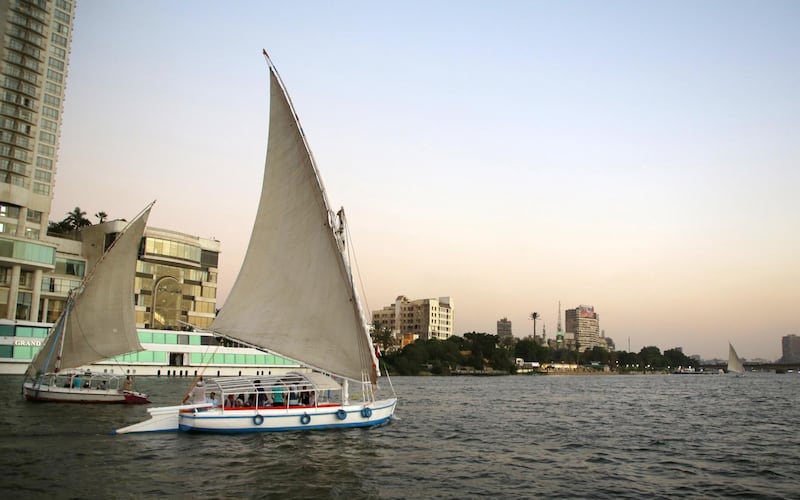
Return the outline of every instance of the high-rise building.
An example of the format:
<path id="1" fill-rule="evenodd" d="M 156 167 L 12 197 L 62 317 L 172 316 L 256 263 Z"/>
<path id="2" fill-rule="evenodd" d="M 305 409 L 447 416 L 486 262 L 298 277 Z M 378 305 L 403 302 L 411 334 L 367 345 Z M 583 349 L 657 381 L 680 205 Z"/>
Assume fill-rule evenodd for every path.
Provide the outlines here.
<path id="1" fill-rule="evenodd" d="M 80 277 L 84 270 L 80 264 L 56 257 L 57 244 L 47 240 L 46 234 L 53 188 L 74 13 L 74 2 L 65 0 L 0 0 L 0 33 L 3 43 L 0 55 L 0 90 L 2 97 L 0 104 L 0 318 L 36 320 L 40 315 L 41 287 L 44 273 L 60 271 Z"/>
<path id="2" fill-rule="evenodd" d="M 387 306 L 380 310 L 372 312 L 373 325 L 383 327 L 388 326 L 396 336 L 405 337 L 412 335 L 416 338 L 424 340 L 433 339 L 446 339 L 453 335 L 454 307 L 451 297 L 443 297 L 426 299 L 410 300 L 403 296 L 398 296 L 394 304 Z"/>
<path id="3" fill-rule="evenodd" d="M 512 332 L 512 322 L 505 317 L 497 321 L 497 334 L 500 339 L 509 338 L 513 337 Z"/>
<path id="4" fill-rule="evenodd" d="M 779 362 L 786 363 L 796 363 L 800 362 L 800 336 L 793 334 L 782 337 L 782 356 Z"/>
<path id="5" fill-rule="evenodd" d="M 581 305 L 574 309 L 569 309 L 565 311 L 565 332 L 574 334 L 580 351 L 590 350 L 596 347 L 608 348 L 608 344 L 600 337 L 599 322 L 599 316 L 594 310 L 593 306 Z"/>

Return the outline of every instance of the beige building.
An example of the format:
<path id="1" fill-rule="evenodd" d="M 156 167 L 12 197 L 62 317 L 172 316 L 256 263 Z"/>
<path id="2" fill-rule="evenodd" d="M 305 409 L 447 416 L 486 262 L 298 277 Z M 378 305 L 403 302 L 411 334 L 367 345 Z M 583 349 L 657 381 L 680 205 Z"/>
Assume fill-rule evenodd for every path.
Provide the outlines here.
<path id="1" fill-rule="evenodd" d="M 497 321 L 497 334 L 500 339 L 509 338 L 513 337 L 512 330 L 512 322 L 505 317 Z"/>
<path id="2" fill-rule="evenodd" d="M 581 305 L 574 309 L 569 309 L 565 311 L 565 332 L 573 334 L 576 342 L 580 351 L 590 350 L 596 347 L 608 348 L 606 341 L 600 336 L 599 321 L 599 316 L 594 310 L 593 306 Z M 568 337 L 565 335 L 564 339 L 566 343 Z"/>
<path id="3" fill-rule="evenodd" d="M 420 299 L 411 301 L 404 296 L 398 296 L 394 304 L 387 306 L 380 310 L 372 312 L 373 325 L 377 328 L 388 326 L 396 337 L 405 339 L 411 334 L 417 339 L 427 340 L 432 339 L 446 339 L 453 335 L 454 316 L 453 311 L 453 300 L 449 297 L 440 297 L 436 299 Z"/>
<path id="4" fill-rule="evenodd" d="M 74 3 L 66 0 L 0 0 L 0 32 L 3 42 L 0 58 L 0 172 L 0 317 L 10 319 L 35 319 L 48 315 L 41 310 L 41 301 L 47 302 L 47 292 L 42 292 L 45 275 L 54 271 L 78 282 L 85 271 L 80 262 L 56 255 L 58 245 L 46 237 L 54 180 L 74 13 Z"/>

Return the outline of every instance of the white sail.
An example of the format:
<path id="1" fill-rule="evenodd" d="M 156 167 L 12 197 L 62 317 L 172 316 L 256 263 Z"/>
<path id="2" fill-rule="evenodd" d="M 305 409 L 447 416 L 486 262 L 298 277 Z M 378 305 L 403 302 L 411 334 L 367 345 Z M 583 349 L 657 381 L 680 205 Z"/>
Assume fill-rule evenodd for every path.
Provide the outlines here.
<path id="1" fill-rule="evenodd" d="M 334 228 L 336 218 L 329 208 L 319 175 L 290 101 L 274 69 L 270 63 L 270 118 L 267 156 L 260 201 L 246 256 L 234 286 L 210 329 L 223 335 L 244 341 L 294 359 L 313 367 L 355 380 L 375 380 L 376 374 L 374 354 L 347 264 Z"/>
<path id="2" fill-rule="evenodd" d="M 729 350 L 728 367 L 728 372 L 732 373 L 743 374 L 745 370 L 743 364 L 737 354 L 733 346 L 729 342 Z"/>
<path id="3" fill-rule="evenodd" d="M 113 244 L 98 261 L 81 286 L 74 291 L 66 309 L 32 361 L 28 371 L 29 375 L 53 372 L 56 367 L 63 369 L 73 368 L 143 349 L 138 339 L 133 296 L 136 264 L 140 244 L 152 203 L 133 221 L 129 223 Z M 63 347 L 60 339 L 63 334 Z M 59 353 L 61 360 L 57 364 Z"/>

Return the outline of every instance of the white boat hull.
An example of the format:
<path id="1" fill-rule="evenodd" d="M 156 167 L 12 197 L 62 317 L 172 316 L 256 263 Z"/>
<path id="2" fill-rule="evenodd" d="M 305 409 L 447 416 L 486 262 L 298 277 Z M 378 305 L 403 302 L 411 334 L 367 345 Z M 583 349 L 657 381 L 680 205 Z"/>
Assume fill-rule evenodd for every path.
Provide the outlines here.
<path id="1" fill-rule="evenodd" d="M 329 405 L 317 407 L 261 408 L 216 408 L 206 409 L 199 405 L 188 405 L 148 409 L 152 419 L 117 430 L 115 434 L 142 432 L 183 431 L 188 432 L 223 433 L 276 432 L 286 431 L 313 430 L 356 427 L 373 427 L 387 423 L 392 418 L 397 402 L 396 397 L 367 404 L 339 405 Z"/>
<path id="2" fill-rule="evenodd" d="M 32 401 L 54 402 L 114 404 L 139 404 L 150 403 L 146 395 L 132 391 L 126 391 L 115 389 L 64 388 L 31 382 L 24 382 L 23 387 L 23 393 L 25 398 Z"/>

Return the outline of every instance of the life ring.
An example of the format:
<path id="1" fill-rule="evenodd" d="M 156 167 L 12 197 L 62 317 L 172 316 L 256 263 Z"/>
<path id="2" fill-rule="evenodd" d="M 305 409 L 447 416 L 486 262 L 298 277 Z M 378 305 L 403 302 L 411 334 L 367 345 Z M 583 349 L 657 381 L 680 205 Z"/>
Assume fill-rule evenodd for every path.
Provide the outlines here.
<path id="1" fill-rule="evenodd" d="M 310 423 L 311 417 L 306 413 L 300 417 L 300 420 L 301 424 L 305 425 Z"/>
<path id="2" fill-rule="evenodd" d="M 347 413 L 345 410 L 341 409 L 339 409 L 338 411 L 337 409 L 336 415 L 339 420 L 343 420 L 347 418 Z"/>
<path id="3" fill-rule="evenodd" d="M 252 418 L 254 424 L 259 426 L 263 423 L 264 419 L 264 418 L 262 415 L 258 414 Z"/>
<path id="4" fill-rule="evenodd" d="M 361 410 L 361 416 L 365 418 L 369 418 L 372 416 L 372 412 L 371 408 L 366 407 Z"/>

